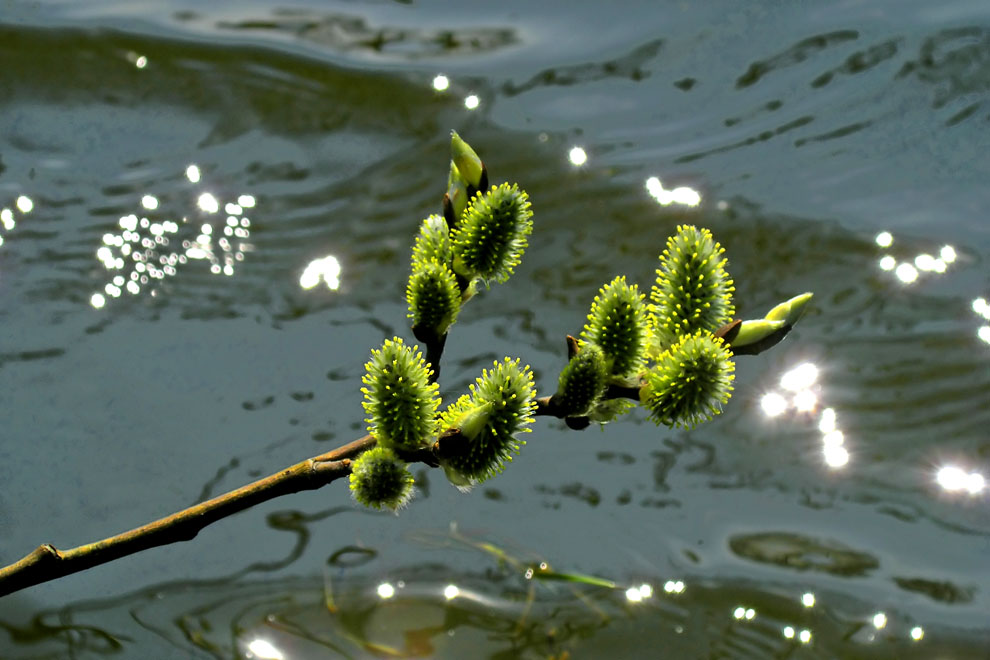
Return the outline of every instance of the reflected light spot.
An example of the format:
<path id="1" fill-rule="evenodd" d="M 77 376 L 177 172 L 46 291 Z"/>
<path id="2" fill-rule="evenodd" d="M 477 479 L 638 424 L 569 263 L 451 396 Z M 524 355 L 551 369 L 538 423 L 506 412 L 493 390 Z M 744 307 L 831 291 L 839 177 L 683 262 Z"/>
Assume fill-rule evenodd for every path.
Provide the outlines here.
<path id="1" fill-rule="evenodd" d="M 1 234 L 0 237 L 0 246 L 4 245 L 3 244 L 4 239 L 3 238 Z"/>
<path id="2" fill-rule="evenodd" d="M 0 210 L 0 221 L 3 225 L 4 229 L 8 230 L 12 230 L 15 226 L 15 222 L 12 211 L 7 208 L 3 208 L 5 209 Z"/>
<path id="3" fill-rule="evenodd" d="M 747 620 L 751 620 L 755 618 L 756 613 L 754 609 L 750 608 L 745 611 L 745 617 Z"/>
<path id="4" fill-rule="evenodd" d="M 887 623 L 887 618 L 884 612 L 878 612 L 873 616 L 872 621 L 874 627 L 879 630 L 884 628 Z"/>
<path id="5" fill-rule="evenodd" d="M 796 409 L 800 412 L 813 412 L 817 403 L 817 396 L 810 390 L 801 390 L 794 396 L 793 403 Z"/>
<path id="6" fill-rule="evenodd" d="M 668 580 L 664 585 L 664 591 L 668 593 L 681 593 L 685 590 L 685 585 L 683 581 L 678 580 L 676 581 L 672 580 Z"/>
<path id="7" fill-rule="evenodd" d="M 826 408 L 822 410 L 819 422 L 819 430 L 823 433 L 828 433 L 836 430 L 836 414 L 833 408 Z"/>
<path id="8" fill-rule="evenodd" d="M 682 186 L 671 190 L 665 190 L 660 180 L 656 177 L 649 177 L 646 182 L 646 188 L 650 195 L 655 198 L 657 202 L 664 206 L 668 206 L 672 204 L 680 204 L 686 206 L 694 207 L 699 205 L 701 200 L 700 194 L 695 190 L 691 188 Z"/>
<path id="9" fill-rule="evenodd" d="M 648 599 L 652 597 L 653 593 L 653 589 L 651 585 L 645 583 L 639 586 L 639 590 L 640 596 L 644 599 Z"/>
<path id="10" fill-rule="evenodd" d="M 142 197 L 141 203 L 143 207 L 149 210 L 154 210 L 158 208 L 159 202 L 157 198 L 151 195 L 146 195 Z"/>
<path id="11" fill-rule="evenodd" d="M 975 495 L 983 491 L 985 487 L 985 479 L 982 474 L 974 472 L 968 475 L 966 485 L 966 489 L 970 494 Z"/>
<path id="12" fill-rule="evenodd" d="M 381 583 L 377 588 L 377 595 L 383 599 L 388 599 L 393 597 L 395 592 L 394 588 L 391 584 L 387 583 Z"/>
<path id="13" fill-rule="evenodd" d="M 804 607 L 810 608 L 814 606 L 816 601 L 814 594 L 810 592 L 808 592 L 802 595 L 801 601 Z"/>
<path id="14" fill-rule="evenodd" d="M 736 608 L 733 612 L 733 617 L 738 620 L 743 619 L 746 614 L 746 609 L 740 606 Z"/>
<path id="15" fill-rule="evenodd" d="M 791 626 L 785 626 L 782 631 L 783 636 L 787 639 L 793 639 L 796 633 L 795 629 Z"/>
<path id="16" fill-rule="evenodd" d="M 846 466 L 849 460 L 849 453 L 842 445 L 825 445 L 823 449 L 823 453 L 826 464 L 830 467 L 835 468 L 840 468 Z"/>
<path id="17" fill-rule="evenodd" d="M 432 81 L 433 88 L 437 91 L 446 91 L 449 87 L 449 80 L 447 76 L 440 74 L 438 74 Z"/>
<path id="18" fill-rule="evenodd" d="M 637 587 L 631 587 L 626 590 L 625 595 L 628 601 L 635 603 L 641 602 L 643 598 L 640 591 Z"/>
<path id="19" fill-rule="evenodd" d="M 470 110 L 473 110 L 479 107 L 480 103 L 480 98 L 476 95 L 473 94 L 466 97 L 464 101 L 465 107 Z"/>
<path id="20" fill-rule="evenodd" d="M 239 206 L 246 208 L 252 208 L 255 206 L 256 200 L 254 196 L 250 195 L 239 195 L 237 202 Z"/>
<path id="21" fill-rule="evenodd" d="M 947 263 L 952 263 L 957 259 L 957 254 L 954 248 L 950 245 L 946 245 L 941 248 L 940 253 L 940 257 L 943 262 Z"/>
<path id="22" fill-rule="evenodd" d="M 760 405 L 765 415 L 772 418 L 780 415 L 786 411 L 788 404 L 786 399 L 778 393 L 774 392 L 770 392 L 763 395 L 760 401 Z"/>
<path id="23" fill-rule="evenodd" d="M 193 183 L 199 183 L 201 175 L 200 168 L 194 164 L 190 164 L 186 169 L 185 173 L 188 180 Z"/>
<path id="24" fill-rule="evenodd" d="M 248 651 L 256 658 L 263 660 L 284 660 L 284 655 L 269 642 L 265 640 L 255 639 L 248 644 Z"/>
<path id="25" fill-rule="evenodd" d="M 219 203 L 213 195 L 209 193 L 202 193 L 196 202 L 200 209 L 208 213 L 216 213 L 219 209 Z"/>
<path id="26" fill-rule="evenodd" d="M 923 628 L 919 626 L 916 626 L 911 629 L 910 634 L 912 640 L 917 641 L 922 640 L 924 636 L 924 632 Z"/>
<path id="27" fill-rule="evenodd" d="M 809 644 L 812 638 L 811 630 L 805 629 L 800 631 L 798 638 L 802 644 Z"/>
<path id="28" fill-rule="evenodd" d="M 918 276 L 918 271 L 913 264 L 905 262 L 898 265 L 895 270 L 896 277 L 905 283 L 911 283 L 917 280 Z"/>
<path id="29" fill-rule="evenodd" d="M 445 587 L 444 591 L 444 595 L 447 600 L 451 600 L 457 597 L 460 593 L 459 589 L 456 585 L 450 584 Z"/>
<path id="30" fill-rule="evenodd" d="M 96 309 L 100 309 L 104 307 L 106 303 L 106 300 L 103 294 L 99 293 L 94 293 L 90 299 L 90 305 Z"/>
<path id="31" fill-rule="evenodd" d="M 781 387 L 787 390 L 796 392 L 811 387 L 817 379 L 818 373 L 817 367 L 811 363 L 803 363 L 782 374 L 780 383 Z"/>
<path id="32" fill-rule="evenodd" d="M 23 213 L 28 213 L 32 211 L 34 205 L 32 200 L 26 196 L 21 195 L 17 198 L 15 202 L 18 209 Z"/>
<path id="33" fill-rule="evenodd" d="M 146 68 L 148 61 L 146 56 L 139 56 L 135 62 L 135 66 L 140 69 Z"/>
<path id="34" fill-rule="evenodd" d="M 883 247 L 888 247 L 892 245 L 893 241 L 893 237 L 891 233 L 886 231 L 883 231 L 876 235 L 875 240 L 878 246 Z"/>
<path id="35" fill-rule="evenodd" d="M 337 290 L 340 285 L 339 275 L 341 271 L 341 267 L 337 258 L 331 255 L 320 259 L 315 260 L 308 264 L 300 277 L 299 282 L 301 288 L 308 290 L 313 288 L 319 284 L 322 279 L 325 283 L 330 290 Z"/>
<path id="36" fill-rule="evenodd" d="M 937 270 L 936 261 L 932 255 L 926 254 L 920 254 L 915 257 L 914 264 L 919 271 L 933 271 Z M 944 263 L 942 267 L 944 271 Z"/>
<path id="37" fill-rule="evenodd" d="M 882 270 L 887 271 L 893 270 L 896 266 L 896 261 L 894 257 L 888 255 L 883 257 L 879 261 L 879 266 Z"/>
<path id="38" fill-rule="evenodd" d="M 955 466 L 944 466 L 936 473 L 936 482 L 945 490 L 950 492 L 959 491 L 965 489 L 968 481 L 968 476 L 966 472 Z"/>
<path id="39" fill-rule="evenodd" d="M 578 146 L 574 146 L 569 152 L 568 156 L 571 163 L 576 166 L 579 167 L 583 165 L 587 162 L 587 155 L 584 149 Z"/>
<path id="40" fill-rule="evenodd" d="M 823 435 L 822 440 L 824 446 L 829 447 L 829 446 L 838 447 L 844 445 L 844 436 L 841 430 L 833 430 Z"/>
<path id="41" fill-rule="evenodd" d="M 984 317 L 990 319 L 990 304 L 988 304 L 987 300 L 981 297 L 975 298 L 972 303 L 972 308 L 975 313 Z"/>
<path id="42" fill-rule="evenodd" d="M 977 332 L 977 336 L 986 343 L 990 344 L 990 326 L 981 326 Z"/>

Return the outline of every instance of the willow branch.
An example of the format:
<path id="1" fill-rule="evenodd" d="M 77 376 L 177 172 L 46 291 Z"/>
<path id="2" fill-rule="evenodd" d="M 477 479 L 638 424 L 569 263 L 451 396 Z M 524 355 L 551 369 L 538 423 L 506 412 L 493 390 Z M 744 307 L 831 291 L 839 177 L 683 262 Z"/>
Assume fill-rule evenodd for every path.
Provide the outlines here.
<path id="1" fill-rule="evenodd" d="M 199 531 L 212 523 L 271 499 L 300 491 L 316 489 L 348 475 L 351 469 L 351 458 L 375 445 L 370 435 L 359 439 L 316 457 L 310 458 L 250 484 L 118 535 L 62 551 L 49 544 L 43 544 L 22 559 L 0 570 L 0 597 L 20 590 L 94 567 L 151 548 L 193 539 Z"/>

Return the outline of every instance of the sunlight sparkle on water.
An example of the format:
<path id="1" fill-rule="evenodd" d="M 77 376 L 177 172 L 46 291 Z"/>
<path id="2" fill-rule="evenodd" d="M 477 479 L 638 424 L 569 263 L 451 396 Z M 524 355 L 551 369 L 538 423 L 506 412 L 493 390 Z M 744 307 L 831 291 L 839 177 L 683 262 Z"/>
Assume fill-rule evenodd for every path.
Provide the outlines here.
<path id="1" fill-rule="evenodd" d="M 251 656 L 260 660 L 284 660 L 285 656 L 268 641 L 260 639 L 255 639 L 248 644 L 248 650 Z"/>
<path id="2" fill-rule="evenodd" d="M 587 161 L 587 154 L 584 149 L 578 146 L 574 146 L 569 152 L 568 156 L 571 163 L 575 166 L 579 167 L 584 165 Z"/>
<path id="3" fill-rule="evenodd" d="M 470 110 L 473 110 L 478 108 L 480 104 L 480 99 L 477 95 L 471 94 L 465 98 L 464 103 L 465 107 Z"/>
<path id="4" fill-rule="evenodd" d="M 884 612 L 878 612 L 873 616 L 872 621 L 874 627 L 879 630 L 884 628 L 887 623 L 887 618 Z"/>
<path id="5" fill-rule="evenodd" d="M 793 399 L 793 403 L 796 410 L 800 412 L 812 412 L 815 410 L 817 403 L 817 396 L 810 390 L 805 389 L 796 393 Z"/>
<path id="6" fill-rule="evenodd" d="M 817 379 L 818 375 L 818 368 L 810 362 L 806 362 L 798 365 L 785 373 L 781 376 L 780 384 L 783 389 L 795 392 L 807 389 L 813 385 Z"/>
<path id="7" fill-rule="evenodd" d="M 94 293 L 90 299 L 90 305 L 96 309 L 100 309 L 104 307 L 106 303 L 106 300 L 103 294 L 99 293 Z"/>
<path id="8" fill-rule="evenodd" d="M 878 246 L 883 247 L 888 247 L 892 245 L 893 241 L 893 237 L 891 233 L 887 231 L 883 231 L 876 235 L 875 240 Z"/>
<path id="9" fill-rule="evenodd" d="M 341 271 L 341 267 L 337 258 L 331 255 L 326 257 L 314 260 L 307 265 L 300 277 L 299 283 L 302 288 L 307 290 L 313 288 L 319 284 L 321 280 L 325 282 L 327 287 L 332 290 L 338 289 L 340 285 L 339 276 Z"/>
<path id="10" fill-rule="evenodd" d="M 802 604 L 807 608 L 811 608 L 815 605 L 816 599 L 814 593 L 808 592 L 803 594 L 801 600 Z"/>
<path id="11" fill-rule="evenodd" d="M 185 173 L 188 180 L 193 183 L 199 183 L 201 175 L 200 168 L 194 164 L 190 164 L 186 169 Z"/>
<path id="12" fill-rule="evenodd" d="M 882 270 L 887 271 L 893 270 L 896 266 L 896 260 L 893 256 L 887 255 L 879 259 L 879 266 Z"/>
<path id="13" fill-rule="evenodd" d="M 155 197 L 151 195 L 144 195 L 142 198 L 141 203 L 144 208 L 150 210 L 154 210 L 158 208 L 159 204 L 159 200 Z"/>
<path id="14" fill-rule="evenodd" d="M 377 588 L 377 593 L 380 598 L 384 599 L 388 599 L 393 597 L 395 593 L 395 589 L 391 584 L 387 583 L 381 583 Z"/>
<path id="15" fill-rule="evenodd" d="M 643 601 L 643 597 L 638 587 L 631 587 L 626 590 L 625 595 L 628 601 L 633 603 L 637 603 Z"/>
<path id="16" fill-rule="evenodd" d="M 972 303 L 972 308 L 975 313 L 982 316 L 990 321 L 990 304 L 988 304 L 987 300 L 981 297 L 975 298 Z"/>
<path id="17" fill-rule="evenodd" d="M 948 465 L 940 468 L 936 474 L 936 481 L 946 492 L 958 492 L 965 491 L 972 495 L 976 495 L 982 492 L 986 486 L 986 479 L 982 474 L 974 471 L 968 473 L 960 467 L 952 465 Z"/>
<path id="18" fill-rule="evenodd" d="M 806 644 L 810 643 L 812 637 L 811 630 L 805 629 L 800 631 L 798 637 L 801 643 Z"/>
<path id="19" fill-rule="evenodd" d="M 986 343 L 990 344 L 990 326 L 981 326 L 977 332 L 977 336 Z"/>
<path id="20" fill-rule="evenodd" d="M 449 81 L 448 77 L 442 74 L 437 74 L 439 75 L 435 76 L 432 82 L 433 88 L 437 91 L 446 91 L 449 87 Z"/>
<path id="21" fill-rule="evenodd" d="M 147 66 L 148 60 L 146 56 L 140 56 L 136 58 L 135 63 L 136 68 L 141 69 L 145 68 Z"/>
<path id="22" fill-rule="evenodd" d="M 918 279 L 918 271 L 912 263 L 902 262 L 895 269 L 895 276 L 904 283 L 912 283 Z"/>
<path id="23" fill-rule="evenodd" d="M 783 636 L 787 639 L 793 639 L 796 633 L 795 629 L 791 626 L 785 626 L 782 631 Z"/>
<path id="24" fill-rule="evenodd" d="M 836 422 L 836 414 L 834 408 L 826 408 L 822 410 L 818 427 L 821 432 L 825 434 L 835 431 L 837 427 Z"/>
<path id="25" fill-rule="evenodd" d="M 787 399 L 780 394 L 775 392 L 770 392 L 763 395 L 760 401 L 760 405 L 765 415 L 772 418 L 781 415 L 787 410 L 788 404 Z"/>
<path id="26" fill-rule="evenodd" d="M 445 587 L 444 592 L 444 596 L 447 600 L 451 600 L 455 598 L 459 595 L 460 591 L 456 585 L 450 584 Z"/>
<path id="27" fill-rule="evenodd" d="M 679 594 L 684 592 L 685 586 L 684 582 L 679 580 L 668 580 L 664 585 L 664 591 L 667 593 L 675 593 Z"/>
<path id="28" fill-rule="evenodd" d="M 217 213 L 220 207 L 218 200 L 211 193 L 202 193 L 197 200 L 197 204 L 200 209 L 210 214 Z"/>
<path id="29" fill-rule="evenodd" d="M 678 204 L 691 207 L 699 206 L 701 199 L 700 194 L 694 189 L 684 186 L 675 188 L 672 190 L 666 190 L 659 179 L 655 176 L 647 179 L 645 184 L 648 192 L 659 203 L 663 206 L 668 206 L 672 204 Z"/>
<path id="30" fill-rule="evenodd" d="M 7 208 L 3 208 L 0 212 L 0 222 L 3 226 L 5 230 L 10 231 L 15 227 L 16 223 L 14 219 L 13 214 L 11 210 Z"/>
<path id="31" fill-rule="evenodd" d="M 21 212 L 25 214 L 31 212 L 33 209 L 34 205 L 32 200 L 26 196 L 21 196 L 17 197 L 15 203 L 17 207 Z"/>
<path id="32" fill-rule="evenodd" d="M 841 468 L 848 464 L 849 458 L 849 453 L 842 445 L 824 445 L 823 452 L 824 459 L 827 465 L 832 468 Z"/>
<path id="33" fill-rule="evenodd" d="M 956 259 L 957 255 L 955 249 L 950 245 L 946 245 L 941 248 L 940 253 L 940 257 L 945 264 L 953 263 Z"/>
<path id="34" fill-rule="evenodd" d="M 916 626 L 911 629 L 910 634 L 912 640 L 916 641 L 920 641 L 924 636 L 924 632 L 923 628 L 919 626 Z"/>

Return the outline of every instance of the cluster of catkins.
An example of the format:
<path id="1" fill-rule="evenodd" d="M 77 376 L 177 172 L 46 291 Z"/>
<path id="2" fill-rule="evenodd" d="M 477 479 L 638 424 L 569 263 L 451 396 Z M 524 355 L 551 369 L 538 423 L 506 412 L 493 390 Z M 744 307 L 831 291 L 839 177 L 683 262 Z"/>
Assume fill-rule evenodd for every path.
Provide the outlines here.
<path id="1" fill-rule="evenodd" d="M 570 360 L 559 376 L 557 392 L 548 400 L 551 415 L 584 421 L 606 423 L 636 406 L 628 394 L 633 391 L 656 424 L 691 428 L 718 415 L 731 394 L 734 375 L 733 351 L 784 335 L 802 314 L 811 294 L 803 294 L 773 308 L 763 319 L 742 322 L 725 331 L 734 314 L 733 283 L 725 269 L 724 250 L 706 229 L 683 224 L 667 241 L 648 301 L 623 275 L 602 287 L 592 304 L 580 340 L 572 342 Z M 354 461 L 349 485 L 356 500 L 370 507 L 397 510 L 413 496 L 413 477 L 399 455 L 433 446 L 443 436 L 438 458 L 450 482 L 464 490 L 499 473 L 524 442 L 517 437 L 529 429 L 537 404 L 531 369 L 510 358 L 494 362 L 463 395 L 442 411 L 432 369 L 418 349 L 395 337 L 373 351 L 362 382 L 369 432 L 378 443 Z M 520 261 L 533 225 L 529 196 L 514 183 L 488 187 L 486 167 L 467 143 L 452 132 L 450 173 L 442 213 L 423 220 L 413 248 L 407 300 L 414 335 L 428 345 L 442 346 L 448 329 L 456 320 L 461 306 L 474 295 L 477 285 L 506 281 Z"/>

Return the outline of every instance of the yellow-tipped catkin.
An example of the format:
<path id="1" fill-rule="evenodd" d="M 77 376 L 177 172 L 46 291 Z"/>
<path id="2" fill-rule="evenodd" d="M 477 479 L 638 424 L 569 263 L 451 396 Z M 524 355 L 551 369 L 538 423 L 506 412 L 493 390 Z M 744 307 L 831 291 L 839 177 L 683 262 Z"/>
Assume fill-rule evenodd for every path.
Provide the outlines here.
<path id="1" fill-rule="evenodd" d="M 370 361 L 366 365 L 366 373 L 362 379 L 364 399 L 363 406 L 367 415 L 368 431 L 382 446 L 407 450 L 420 448 L 434 441 L 437 431 L 436 414 L 439 403 L 436 383 L 430 383 L 431 370 L 416 346 L 410 347 L 400 338 L 396 337 L 385 341 L 381 349 L 373 350 Z"/>
<path id="2" fill-rule="evenodd" d="M 624 276 L 619 276 L 603 287 L 593 301 L 582 336 L 587 341 L 599 345 L 608 361 L 610 374 L 622 379 L 637 374 L 643 365 L 649 333 L 647 314 L 643 295 L 639 293 L 637 285 L 628 285 Z"/>
<path id="3" fill-rule="evenodd" d="M 468 279 L 479 278 L 486 282 L 507 280 L 520 261 L 527 244 L 527 237 L 532 231 L 532 213 L 528 195 L 514 184 L 503 184 L 473 197 L 451 236 L 453 248 L 455 272 Z"/>
<path id="4" fill-rule="evenodd" d="M 660 258 L 661 263 L 651 294 L 650 316 L 655 339 L 661 350 L 677 342 L 680 337 L 693 334 L 699 330 L 714 332 L 731 319 L 735 309 L 732 301 L 733 283 L 725 269 L 724 249 L 714 240 L 709 230 L 688 225 L 678 226 L 676 235 L 670 237 Z"/>

